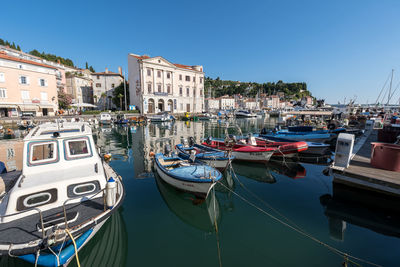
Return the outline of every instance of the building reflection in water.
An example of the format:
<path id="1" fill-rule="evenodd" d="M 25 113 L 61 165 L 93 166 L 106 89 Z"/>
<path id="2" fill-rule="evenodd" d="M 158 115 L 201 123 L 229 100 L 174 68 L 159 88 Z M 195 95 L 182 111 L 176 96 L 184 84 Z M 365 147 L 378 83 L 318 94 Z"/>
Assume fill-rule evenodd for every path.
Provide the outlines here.
<path id="1" fill-rule="evenodd" d="M 400 199 L 373 192 L 357 189 L 333 182 L 333 195 L 327 194 L 320 197 L 320 202 L 324 209 L 324 213 L 327 217 L 329 221 L 329 229 L 331 237 L 337 240 L 344 240 L 347 227 L 347 223 L 369 229 L 378 233 L 389 236 L 400 237 Z"/>

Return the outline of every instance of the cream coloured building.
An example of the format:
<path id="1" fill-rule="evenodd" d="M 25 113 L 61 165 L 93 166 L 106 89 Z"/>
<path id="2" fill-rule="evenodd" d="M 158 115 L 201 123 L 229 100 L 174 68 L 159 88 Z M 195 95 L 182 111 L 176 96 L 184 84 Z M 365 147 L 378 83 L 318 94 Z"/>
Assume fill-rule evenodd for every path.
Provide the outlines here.
<path id="1" fill-rule="evenodd" d="M 9 55 L 4 51 L 0 51 L 0 116 L 7 117 L 14 117 L 25 114 L 30 114 L 35 116 L 54 115 L 58 108 L 57 87 L 56 76 L 57 68 L 55 67 Z"/>
<path id="2" fill-rule="evenodd" d="M 151 57 L 144 55 L 129 54 L 128 58 L 130 104 L 135 106 L 144 114 L 150 114 L 165 111 L 169 111 L 172 113 L 177 113 L 190 112 L 199 113 L 204 110 L 204 74 L 202 66 L 190 66 L 179 64 L 174 64 L 159 56 L 155 57 Z"/>

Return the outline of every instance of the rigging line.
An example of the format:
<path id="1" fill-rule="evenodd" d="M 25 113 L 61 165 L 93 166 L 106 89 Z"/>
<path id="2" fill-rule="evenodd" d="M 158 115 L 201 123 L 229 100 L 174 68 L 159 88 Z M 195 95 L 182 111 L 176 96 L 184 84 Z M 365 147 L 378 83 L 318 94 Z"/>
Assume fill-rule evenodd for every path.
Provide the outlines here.
<path id="1" fill-rule="evenodd" d="M 277 214 L 283 218 L 288 222 L 291 223 L 297 227 L 300 228 L 297 224 L 292 221 L 287 217 L 280 212 L 274 208 L 269 204 L 261 198 L 256 194 L 246 187 L 240 180 L 237 176 L 232 167 L 231 165 L 231 171 L 233 174 L 235 178 L 244 189 L 254 197 Z"/>
<path id="2" fill-rule="evenodd" d="M 218 225 L 216 215 L 216 202 L 215 189 L 213 186 L 213 192 L 214 196 L 213 200 L 214 216 L 214 225 L 216 232 L 217 245 L 218 253 L 219 262 L 219 266 L 222 267 L 222 262 L 220 249 L 220 245 L 218 229 Z"/>
<path id="3" fill-rule="evenodd" d="M 375 107 L 378 103 L 378 101 L 384 89 L 385 88 L 388 81 L 391 75 L 391 73 L 389 73 L 389 74 L 386 81 L 385 82 L 376 100 L 375 105 Z"/>
<path id="4" fill-rule="evenodd" d="M 390 100 L 392 98 L 399 87 L 400 83 L 400 81 L 396 86 L 394 90 L 390 96 Z"/>
<path id="5" fill-rule="evenodd" d="M 233 191 L 222 183 L 218 181 L 216 182 L 218 182 L 229 191 L 230 191 L 239 198 L 246 203 L 258 210 L 262 213 L 268 216 L 274 220 L 304 236 L 309 238 L 319 244 L 327 248 L 333 252 L 338 254 L 342 256 L 346 256 L 351 258 L 368 264 L 373 266 L 382 267 L 382 266 L 371 262 L 351 255 L 341 251 L 318 239 L 312 236 L 306 232 L 291 225 L 270 214 L 266 211 L 256 205 L 237 193 Z"/>

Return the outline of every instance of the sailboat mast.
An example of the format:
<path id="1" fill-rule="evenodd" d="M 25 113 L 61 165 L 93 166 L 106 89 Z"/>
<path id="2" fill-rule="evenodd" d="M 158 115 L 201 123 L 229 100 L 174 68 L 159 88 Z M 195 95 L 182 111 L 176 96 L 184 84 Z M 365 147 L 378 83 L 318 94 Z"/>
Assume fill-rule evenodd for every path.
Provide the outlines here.
<path id="1" fill-rule="evenodd" d="M 391 96 L 392 83 L 393 77 L 394 69 L 392 69 L 391 78 L 390 85 L 389 89 L 388 100 L 386 105 L 389 105 L 389 103 Z"/>

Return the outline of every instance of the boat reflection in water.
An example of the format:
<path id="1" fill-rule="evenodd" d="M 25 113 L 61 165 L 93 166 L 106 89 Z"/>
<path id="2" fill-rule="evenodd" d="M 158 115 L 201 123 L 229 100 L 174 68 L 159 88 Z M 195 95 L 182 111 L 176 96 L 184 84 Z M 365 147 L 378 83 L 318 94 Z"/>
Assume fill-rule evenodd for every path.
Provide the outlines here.
<path id="1" fill-rule="evenodd" d="M 238 162 L 233 163 L 233 167 L 236 174 L 240 175 L 253 180 L 264 183 L 271 183 L 271 184 L 276 182 L 276 173 L 281 174 L 293 179 L 304 178 L 306 174 L 306 169 L 300 164 L 298 162 L 286 159 L 287 160 L 271 160 L 267 163 L 244 163 Z"/>
<path id="2" fill-rule="evenodd" d="M 220 209 L 218 201 L 215 195 L 215 190 L 211 191 L 206 199 L 202 199 L 196 198 L 196 196 L 192 194 L 178 190 L 166 183 L 156 174 L 155 177 L 158 189 L 162 197 L 170 210 L 180 219 L 185 223 L 205 232 L 213 232 L 215 228 L 214 223 L 215 222 L 219 223 L 220 217 Z"/>
<path id="3" fill-rule="evenodd" d="M 127 258 L 128 241 L 126 225 L 123 219 L 122 208 L 121 208 L 111 216 L 99 231 L 79 252 L 80 266 L 126 266 Z M 0 267 L 14 267 L 33 266 L 33 265 L 15 257 L 4 256 L 0 258 Z M 68 266 L 73 267 L 77 266 L 75 257 Z"/>
<path id="4" fill-rule="evenodd" d="M 345 231 L 347 227 L 347 223 L 369 229 L 375 232 L 389 236 L 400 237 L 400 199 L 392 198 L 386 195 L 383 196 L 378 193 L 353 188 L 337 183 L 333 183 L 333 195 L 327 194 L 320 197 L 320 202 L 324 209 L 324 213 L 327 217 L 329 221 L 329 228 L 331 237 L 337 240 L 344 240 Z"/>

